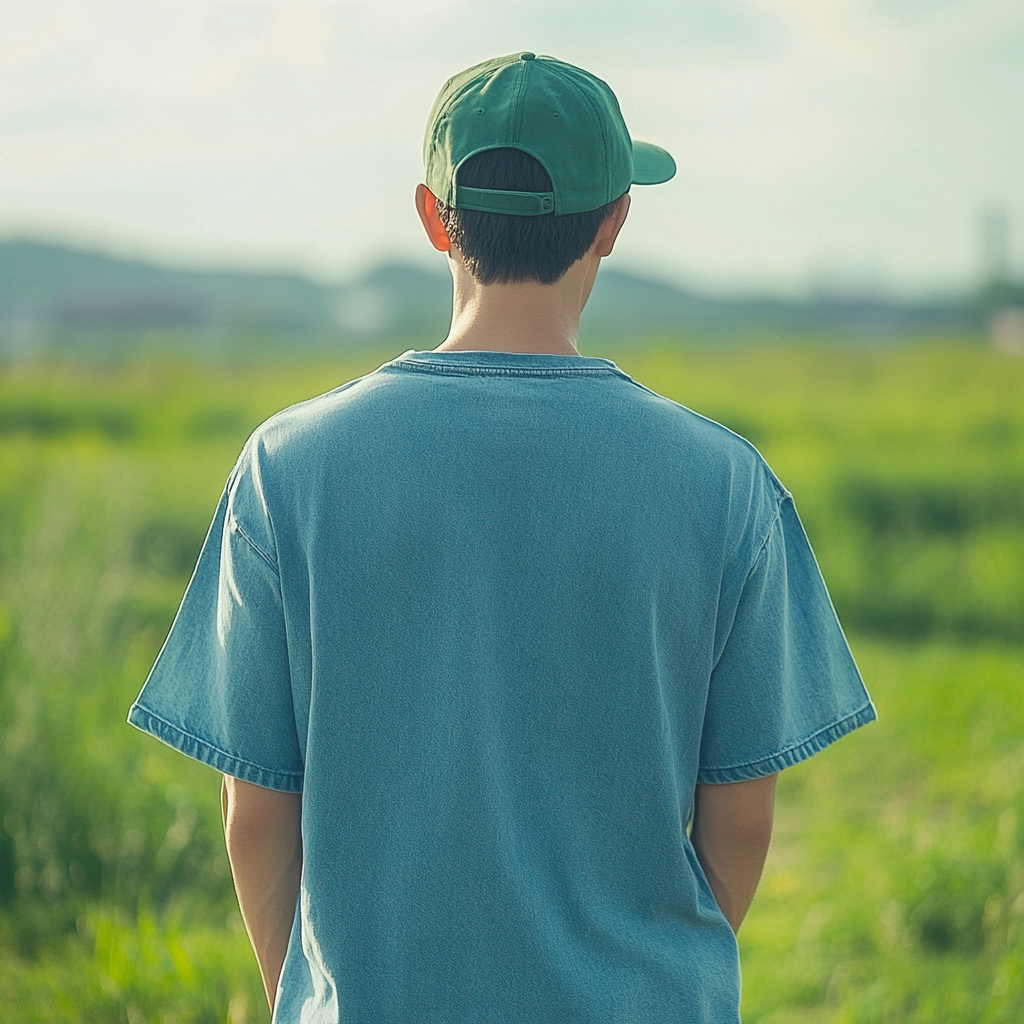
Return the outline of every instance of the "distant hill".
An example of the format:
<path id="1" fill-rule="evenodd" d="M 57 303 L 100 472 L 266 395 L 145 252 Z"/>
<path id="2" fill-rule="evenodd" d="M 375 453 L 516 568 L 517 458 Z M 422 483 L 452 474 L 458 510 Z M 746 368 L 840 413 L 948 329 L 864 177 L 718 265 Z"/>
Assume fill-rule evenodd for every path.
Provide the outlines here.
<path id="1" fill-rule="evenodd" d="M 690 292 L 670 284 L 606 267 L 601 270 L 581 322 L 581 332 L 596 336 L 670 334 L 711 339 L 732 336 L 838 335 L 866 340 L 890 339 L 932 331 L 972 331 L 980 329 L 982 318 L 971 303 L 953 300 L 914 304 L 891 302 L 879 299 L 836 296 L 821 296 L 802 301 L 760 297 L 712 297 Z"/>
<path id="2" fill-rule="evenodd" d="M 435 271 L 405 264 L 383 264 L 354 282 L 332 286 L 295 274 L 179 269 L 31 240 L 0 241 L 0 355 L 25 346 L 73 348 L 83 338 L 127 339 L 142 331 L 161 332 L 168 339 L 191 337 L 211 344 L 233 333 L 295 343 L 317 337 L 354 344 L 385 336 L 427 339 L 443 337 L 451 315 L 451 279 L 441 266 Z M 966 302 L 906 304 L 827 297 L 802 302 L 761 298 L 716 298 L 692 293 L 666 282 L 607 267 L 601 270 L 580 327 L 583 337 L 633 339 L 659 334 L 709 339 L 748 335 L 837 334 L 879 339 L 937 330 L 979 330 L 983 320 L 981 308 Z"/>
<path id="3" fill-rule="evenodd" d="M 0 322 L 30 321 L 52 326 L 196 326 L 209 324 L 254 323 L 289 330 L 317 328 L 331 320 L 332 290 L 298 275 L 175 269 L 109 255 L 26 240 L 0 242 Z"/>

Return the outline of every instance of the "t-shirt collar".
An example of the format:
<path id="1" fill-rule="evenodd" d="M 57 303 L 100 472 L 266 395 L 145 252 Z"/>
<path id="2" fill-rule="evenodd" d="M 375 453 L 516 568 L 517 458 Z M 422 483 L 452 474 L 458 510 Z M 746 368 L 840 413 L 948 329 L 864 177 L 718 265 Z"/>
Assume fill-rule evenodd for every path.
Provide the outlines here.
<path id="1" fill-rule="evenodd" d="M 392 360 L 392 364 L 412 363 L 437 366 L 524 369 L 599 369 L 617 371 L 617 367 L 613 361 L 598 357 L 544 353 L 528 353 L 487 350 L 427 351 L 408 350 Z"/>

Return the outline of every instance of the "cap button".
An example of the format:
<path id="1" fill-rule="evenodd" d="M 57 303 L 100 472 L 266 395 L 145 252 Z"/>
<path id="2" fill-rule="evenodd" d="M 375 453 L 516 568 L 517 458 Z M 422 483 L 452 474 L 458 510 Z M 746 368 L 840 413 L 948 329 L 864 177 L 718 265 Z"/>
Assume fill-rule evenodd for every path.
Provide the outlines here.
<path id="1" fill-rule="evenodd" d="M 520 55 L 520 59 L 523 61 L 531 61 L 535 59 L 535 54 L 531 52 L 525 52 Z"/>

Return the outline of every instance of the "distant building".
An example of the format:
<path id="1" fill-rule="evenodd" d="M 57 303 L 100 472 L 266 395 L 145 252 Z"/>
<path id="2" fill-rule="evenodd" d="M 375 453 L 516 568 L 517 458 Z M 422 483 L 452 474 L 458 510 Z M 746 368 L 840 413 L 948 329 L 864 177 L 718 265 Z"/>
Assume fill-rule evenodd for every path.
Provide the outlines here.
<path id="1" fill-rule="evenodd" d="M 988 330 L 989 339 L 992 345 L 996 350 L 1005 354 L 1020 356 L 1024 355 L 1024 307 L 1007 307 L 998 311 L 990 318 Z"/>

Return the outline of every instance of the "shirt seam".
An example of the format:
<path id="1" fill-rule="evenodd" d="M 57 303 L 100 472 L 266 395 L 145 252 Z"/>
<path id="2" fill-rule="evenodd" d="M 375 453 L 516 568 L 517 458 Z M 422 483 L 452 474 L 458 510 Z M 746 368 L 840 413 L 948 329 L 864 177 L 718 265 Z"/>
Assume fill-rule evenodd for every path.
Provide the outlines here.
<path id="1" fill-rule="evenodd" d="M 813 746 L 820 737 L 842 727 L 849 722 L 858 719 L 870 710 L 874 711 L 874 706 L 870 699 L 852 712 L 820 728 L 810 735 L 775 752 L 748 761 L 725 765 L 698 766 L 698 774 L 718 772 L 734 772 L 756 767 L 787 758 L 793 752 Z"/>
<path id="2" fill-rule="evenodd" d="M 272 570 L 276 576 L 280 579 L 280 573 L 278 568 L 274 561 L 264 552 L 246 532 L 237 518 L 232 513 L 231 521 L 236 531 L 247 543 L 268 565 Z"/>
<path id="3" fill-rule="evenodd" d="M 781 519 L 781 513 L 785 498 L 776 494 L 777 502 L 775 512 L 748 570 L 739 591 L 742 592 L 761 559 L 774 532 Z"/>
<path id="4" fill-rule="evenodd" d="M 738 591 L 737 608 L 744 592 L 767 547 L 768 543 L 781 519 L 781 513 L 784 501 L 788 498 L 788 494 L 780 496 L 776 490 L 777 505 L 764 537 L 752 559 Z M 735 623 L 735 611 L 733 619 L 721 651 L 712 666 L 712 674 L 716 671 L 719 663 L 728 645 L 728 639 Z"/>
<path id="5" fill-rule="evenodd" d="M 625 374 L 612 367 L 503 367 L 465 363 L 459 365 L 434 363 L 427 364 L 410 361 L 396 360 L 388 366 L 414 372 L 453 375 L 478 376 L 489 375 L 523 377 L 548 376 L 582 376 L 608 374 L 628 378 Z"/>
<path id="6" fill-rule="evenodd" d="M 279 775 L 300 778 L 305 774 L 303 770 L 277 769 L 272 769 L 226 751 L 187 729 L 168 721 L 141 703 L 136 701 L 131 710 L 137 710 L 148 716 L 172 732 L 207 748 L 213 753 L 259 772 L 271 775 Z"/>

